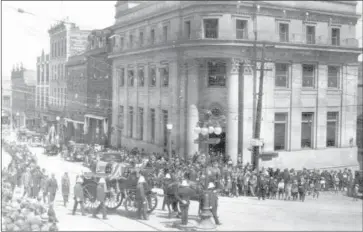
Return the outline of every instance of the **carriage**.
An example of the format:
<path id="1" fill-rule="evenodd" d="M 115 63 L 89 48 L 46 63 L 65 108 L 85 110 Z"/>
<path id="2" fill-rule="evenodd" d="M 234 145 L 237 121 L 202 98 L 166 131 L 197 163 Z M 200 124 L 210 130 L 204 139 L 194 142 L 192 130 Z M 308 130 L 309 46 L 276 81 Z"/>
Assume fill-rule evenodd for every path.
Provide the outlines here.
<path id="1" fill-rule="evenodd" d="M 79 143 L 74 143 L 73 141 L 69 141 L 69 143 L 65 154 L 64 157 L 67 161 L 72 161 L 81 162 L 85 160 L 85 153 L 87 149 L 88 145 L 87 144 Z"/>
<path id="2" fill-rule="evenodd" d="M 135 196 L 138 177 L 137 173 L 143 173 L 147 182 L 151 179 L 147 177 L 154 171 L 150 169 L 145 169 L 137 170 L 128 164 L 120 163 L 114 165 L 118 166 L 112 170 L 116 170 L 111 173 L 101 173 L 89 172 L 83 174 L 83 187 L 85 199 L 84 203 L 86 210 L 91 210 L 97 207 L 99 204 L 96 199 L 97 193 L 97 184 L 101 178 L 105 178 L 107 189 L 105 204 L 108 210 L 115 210 L 123 204 L 127 212 L 136 212 L 137 208 L 136 205 Z M 152 192 L 150 187 L 147 191 L 148 213 L 154 211 L 157 206 L 158 201 L 156 193 Z"/>

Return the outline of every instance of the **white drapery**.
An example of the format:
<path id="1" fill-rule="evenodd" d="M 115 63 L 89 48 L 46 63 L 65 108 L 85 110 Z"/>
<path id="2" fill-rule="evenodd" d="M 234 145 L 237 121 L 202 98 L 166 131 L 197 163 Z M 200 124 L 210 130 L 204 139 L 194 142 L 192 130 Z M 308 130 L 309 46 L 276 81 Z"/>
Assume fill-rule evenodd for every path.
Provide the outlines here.
<path id="1" fill-rule="evenodd" d="M 103 127 L 104 133 L 107 137 L 108 131 L 108 120 L 105 118 L 103 121 Z"/>

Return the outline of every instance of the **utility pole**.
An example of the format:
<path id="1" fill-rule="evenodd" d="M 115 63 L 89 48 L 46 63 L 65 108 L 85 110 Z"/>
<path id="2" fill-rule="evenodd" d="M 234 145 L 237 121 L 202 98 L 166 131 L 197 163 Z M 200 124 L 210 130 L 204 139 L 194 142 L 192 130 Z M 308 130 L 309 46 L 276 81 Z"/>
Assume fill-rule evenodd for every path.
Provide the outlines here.
<path id="1" fill-rule="evenodd" d="M 258 69 L 260 71 L 259 82 L 259 88 L 257 106 L 256 113 L 256 117 L 254 127 L 254 139 L 256 140 L 260 140 L 261 121 L 262 115 L 263 86 L 264 82 L 264 71 L 271 71 L 271 69 L 264 69 L 265 61 L 265 51 L 266 47 L 265 44 L 263 44 L 261 61 L 261 65 L 260 69 Z M 254 145 L 252 150 L 253 166 L 254 169 L 258 170 L 259 166 L 260 150 L 260 146 L 258 145 Z M 257 74 L 257 65 L 256 65 L 254 69 Z M 257 60 L 256 58 L 255 63 L 256 64 L 257 64 Z"/>
<path id="2" fill-rule="evenodd" d="M 256 95 L 257 75 L 257 30 L 257 2 L 255 1 L 253 1 L 253 31 L 254 35 L 253 52 L 253 62 L 250 62 L 254 65 L 253 76 L 253 106 L 252 119 L 253 119 L 252 126 L 252 130 L 254 134 L 256 118 Z M 252 163 L 253 161 L 254 160 L 252 156 Z"/>

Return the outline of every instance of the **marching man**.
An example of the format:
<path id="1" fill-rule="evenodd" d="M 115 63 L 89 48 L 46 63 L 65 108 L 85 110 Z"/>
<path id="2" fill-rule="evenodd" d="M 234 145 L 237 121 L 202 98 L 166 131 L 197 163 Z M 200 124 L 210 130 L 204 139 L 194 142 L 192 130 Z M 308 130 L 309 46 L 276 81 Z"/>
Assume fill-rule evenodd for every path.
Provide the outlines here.
<path id="1" fill-rule="evenodd" d="M 106 193 L 107 191 L 106 182 L 104 178 L 101 178 L 98 184 L 97 189 L 97 199 L 100 203 L 98 207 L 97 207 L 93 213 L 93 217 L 96 218 L 97 218 L 97 215 L 101 209 L 102 211 L 104 221 L 105 220 L 107 220 L 107 213 L 105 203 Z"/>
<path id="2" fill-rule="evenodd" d="M 135 199 L 137 203 L 137 211 L 138 219 L 142 220 L 148 220 L 147 210 L 147 206 L 146 191 L 148 188 L 147 184 L 145 180 L 144 176 L 141 175 L 139 178 L 136 190 L 136 194 Z"/>

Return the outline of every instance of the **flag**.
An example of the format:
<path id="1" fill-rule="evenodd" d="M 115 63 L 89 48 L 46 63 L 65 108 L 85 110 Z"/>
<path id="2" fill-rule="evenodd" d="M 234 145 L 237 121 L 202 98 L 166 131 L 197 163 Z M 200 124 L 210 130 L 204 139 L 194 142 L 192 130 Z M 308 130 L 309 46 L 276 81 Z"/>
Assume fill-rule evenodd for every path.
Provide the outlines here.
<path id="1" fill-rule="evenodd" d="M 107 136 L 108 130 L 108 123 L 106 118 L 105 120 L 104 118 L 103 123 L 104 134 Z"/>
<path id="2" fill-rule="evenodd" d="M 118 179 L 122 176 L 124 170 L 123 169 L 123 164 L 119 163 L 117 163 L 113 165 L 111 173 L 109 177 L 111 180 Z"/>

